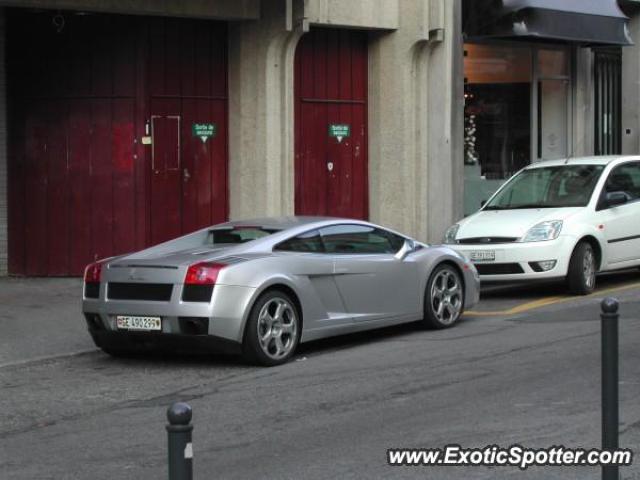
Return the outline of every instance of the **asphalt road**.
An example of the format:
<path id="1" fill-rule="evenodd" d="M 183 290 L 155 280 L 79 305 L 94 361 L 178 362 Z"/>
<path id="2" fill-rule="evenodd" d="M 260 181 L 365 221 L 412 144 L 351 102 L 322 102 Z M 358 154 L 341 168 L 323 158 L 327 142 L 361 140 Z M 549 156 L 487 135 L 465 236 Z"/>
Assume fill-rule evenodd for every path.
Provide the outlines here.
<path id="1" fill-rule="evenodd" d="M 391 447 L 431 448 L 456 443 L 466 447 L 520 444 L 527 447 L 598 447 L 600 443 L 600 344 L 597 295 L 576 300 L 563 297 L 556 286 L 543 286 L 532 294 L 514 289 L 489 289 L 484 301 L 453 330 L 430 332 L 411 325 L 315 343 L 302 348 L 294 362 L 272 369 L 245 366 L 234 357 L 114 359 L 91 349 L 75 319 L 57 318 L 54 309 L 42 318 L 42 327 L 62 323 L 64 335 L 51 334 L 53 345 L 43 358 L 37 347 L 5 351 L 0 373 L 0 479 L 166 479 L 166 406 L 177 400 L 188 401 L 194 409 L 194 479 L 328 479 L 341 478 L 502 479 L 600 479 L 600 468 L 535 467 L 523 472 L 508 467 L 391 467 L 386 464 L 386 450 Z M 607 286 L 621 300 L 620 347 L 621 446 L 640 451 L 640 287 L 631 285 L 640 278 L 617 276 Z M 25 331 L 42 341 L 35 320 L 23 328 L 12 327 L 7 312 L 0 321 L 1 346 L 29 344 Z M 640 479 L 639 458 L 634 466 L 621 469 L 623 479 Z"/>

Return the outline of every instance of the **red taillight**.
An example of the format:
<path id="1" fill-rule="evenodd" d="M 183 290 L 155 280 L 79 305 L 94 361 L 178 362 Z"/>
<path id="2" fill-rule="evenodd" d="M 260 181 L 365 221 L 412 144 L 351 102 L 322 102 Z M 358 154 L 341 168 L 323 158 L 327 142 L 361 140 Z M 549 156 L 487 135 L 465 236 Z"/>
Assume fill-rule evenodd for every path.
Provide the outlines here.
<path id="1" fill-rule="evenodd" d="M 86 267 L 84 277 L 84 283 L 99 283 L 101 279 L 102 265 L 104 264 L 101 262 L 97 262 L 90 264 Z"/>
<path id="2" fill-rule="evenodd" d="M 225 264 L 206 262 L 190 265 L 187 271 L 184 284 L 189 285 L 215 285 L 219 272 L 227 265 Z"/>

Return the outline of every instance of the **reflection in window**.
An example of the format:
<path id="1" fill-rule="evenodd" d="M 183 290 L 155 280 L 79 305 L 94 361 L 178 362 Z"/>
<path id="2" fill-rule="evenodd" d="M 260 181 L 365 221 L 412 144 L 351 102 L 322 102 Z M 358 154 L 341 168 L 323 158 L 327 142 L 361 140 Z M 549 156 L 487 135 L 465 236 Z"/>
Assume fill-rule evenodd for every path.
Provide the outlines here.
<path id="1" fill-rule="evenodd" d="M 588 203 L 598 180 L 604 168 L 602 165 L 565 165 L 561 166 L 528 169 L 521 172 L 508 183 L 486 206 L 485 210 L 523 209 L 528 208 L 550 208 L 584 206 Z"/>
<path id="2" fill-rule="evenodd" d="M 219 229 L 210 230 L 207 243 L 210 244 L 237 244 L 244 243 L 258 239 L 270 235 L 276 231 L 272 229 L 266 229 L 259 227 L 251 227 L 237 226 L 239 227 L 217 228 Z"/>
<path id="3" fill-rule="evenodd" d="M 537 51 L 538 63 L 538 74 L 542 77 L 556 77 L 560 76 L 565 77 L 569 75 L 569 71 L 566 50 L 560 49 L 541 49 Z"/>
<path id="4" fill-rule="evenodd" d="M 606 182 L 605 190 L 607 193 L 616 192 L 622 192 L 626 194 L 628 201 L 634 201 L 640 198 L 640 164 L 636 163 L 632 163 L 632 164 L 620 166 L 613 170 Z"/>
<path id="5" fill-rule="evenodd" d="M 318 253 L 322 253 L 324 249 L 318 229 L 310 232 L 307 232 L 298 236 L 281 243 L 275 247 L 276 250 L 297 252 Z"/>
<path id="6" fill-rule="evenodd" d="M 505 179 L 531 162 L 531 123 L 530 98 L 532 71 L 532 51 L 530 47 L 522 46 L 497 46 L 466 44 L 464 64 L 465 78 L 465 164 L 479 166 L 481 176 L 487 179 Z"/>
<path id="7" fill-rule="evenodd" d="M 386 231 L 363 225 L 335 225 L 337 226 L 328 227 L 321 230 L 322 239 L 327 253 L 356 254 L 368 254 L 395 253 L 401 248 L 404 243 L 404 238 Z"/>

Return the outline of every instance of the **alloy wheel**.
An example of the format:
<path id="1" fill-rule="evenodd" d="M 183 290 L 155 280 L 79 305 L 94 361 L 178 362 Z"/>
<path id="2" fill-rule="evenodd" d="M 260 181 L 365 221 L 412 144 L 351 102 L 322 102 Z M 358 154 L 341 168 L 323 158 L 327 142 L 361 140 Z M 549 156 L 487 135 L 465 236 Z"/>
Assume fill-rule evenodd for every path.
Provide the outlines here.
<path id="1" fill-rule="evenodd" d="M 437 273 L 432 283 L 431 294 L 431 304 L 436 318 L 444 325 L 449 325 L 456 321 L 460 314 L 462 309 L 462 287 L 459 277 L 454 273 L 448 269 L 444 269 Z"/>
<path id="2" fill-rule="evenodd" d="M 298 330 L 298 321 L 295 307 L 286 299 L 279 297 L 274 297 L 265 303 L 261 309 L 258 317 L 257 326 L 257 333 L 260 347 L 265 354 L 271 359 L 278 360 L 287 356 L 295 346 Z"/>
<path id="3" fill-rule="evenodd" d="M 585 251 L 583 259 L 583 271 L 584 279 L 586 286 L 590 289 L 594 288 L 596 274 L 595 257 L 592 249 L 588 247 Z"/>

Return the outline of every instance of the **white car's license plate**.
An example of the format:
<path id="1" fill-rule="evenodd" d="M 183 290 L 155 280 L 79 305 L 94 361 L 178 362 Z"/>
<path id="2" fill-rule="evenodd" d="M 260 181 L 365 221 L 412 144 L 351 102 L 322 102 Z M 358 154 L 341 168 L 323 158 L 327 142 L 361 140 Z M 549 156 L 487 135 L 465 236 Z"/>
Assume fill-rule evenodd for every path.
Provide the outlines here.
<path id="1" fill-rule="evenodd" d="M 470 253 L 470 259 L 474 262 L 486 262 L 495 261 L 496 256 L 495 255 L 495 251 L 474 251 Z"/>
<path id="2" fill-rule="evenodd" d="M 162 327 L 161 317 L 139 316 L 130 316 L 120 315 L 116 317 L 116 325 L 118 329 L 146 331 L 161 331 Z"/>

